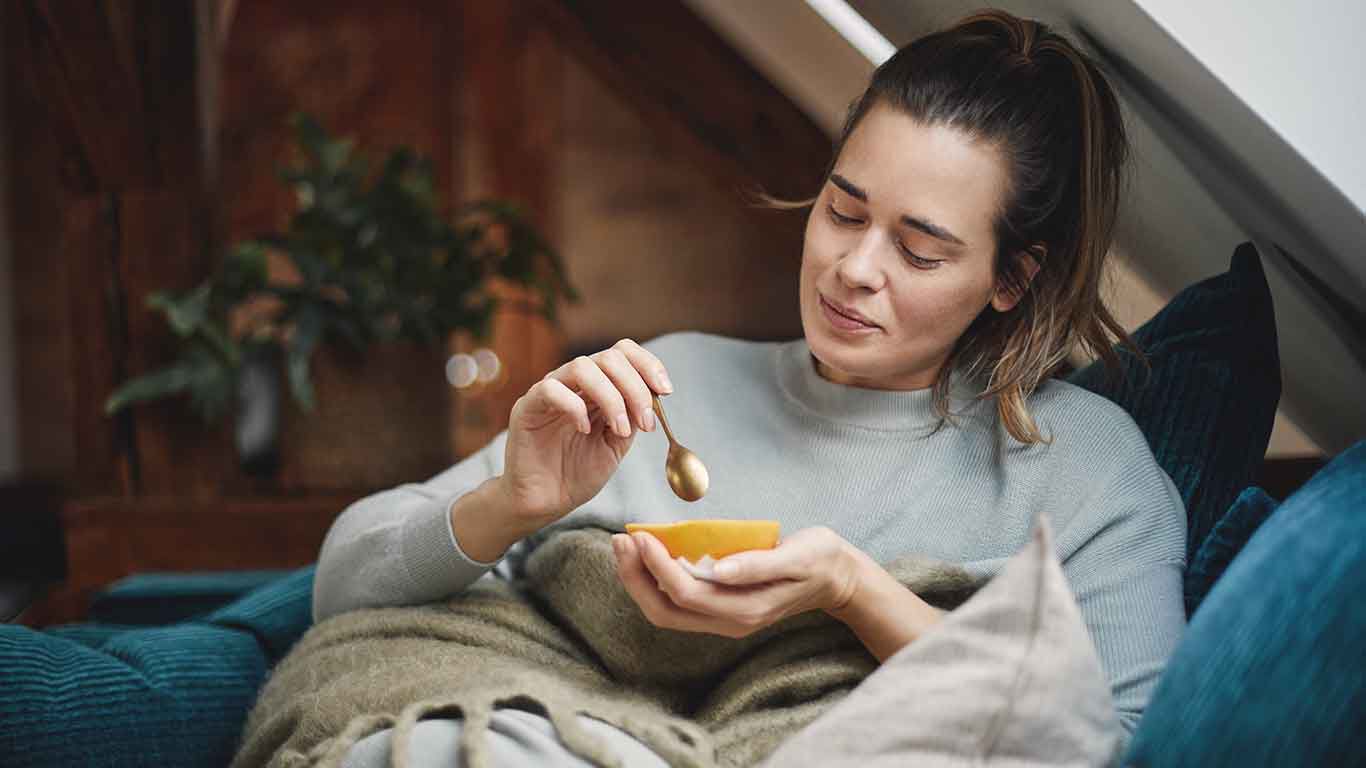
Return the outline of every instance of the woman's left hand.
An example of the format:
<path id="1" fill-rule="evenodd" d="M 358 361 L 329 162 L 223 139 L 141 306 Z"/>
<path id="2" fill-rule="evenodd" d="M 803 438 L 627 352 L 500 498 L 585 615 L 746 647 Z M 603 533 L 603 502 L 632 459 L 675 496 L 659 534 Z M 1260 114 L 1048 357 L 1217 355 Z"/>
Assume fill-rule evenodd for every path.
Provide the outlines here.
<path id="1" fill-rule="evenodd" d="M 715 634 L 733 638 L 742 638 L 790 616 L 812 610 L 837 611 L 849 603 L 858 588 L 860 552 L 827 527 L 806 528 L 783 540 L 774 549 L 747 551 L 726 557 L 716 563 L 718 583 L 697 579 L 671 557 L 662 543 L 649 533 L 615 534 L 612 538 L 619 573 L 625 587 L 648 621 L 662 628 Z"/>

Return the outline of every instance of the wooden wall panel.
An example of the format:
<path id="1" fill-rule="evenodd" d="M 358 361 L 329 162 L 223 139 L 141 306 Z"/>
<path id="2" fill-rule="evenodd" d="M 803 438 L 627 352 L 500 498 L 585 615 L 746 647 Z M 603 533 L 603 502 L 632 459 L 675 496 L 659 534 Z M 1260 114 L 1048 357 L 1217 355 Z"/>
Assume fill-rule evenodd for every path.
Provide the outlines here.
<path id="1" fill-rule="evenodd" d="M 184 291 L 201 282 L 210 272 L 208 245 L 201 240 L 206 233 L 206 215 L 202 206 L 203 197 L 196 180 L 170 181 L 163 185 L 129 190 L 120 196 L 118 230 L 122 293 L 121 307 L 126 316 L 114 319 L 127 339 L 120 379 L 157 369 L 173 360 L 179 349 L 162 313 L 148 309 L 145 300 L 156 291 Z M 132 412 L 135 432 L 138 494 L 207 497 L 238 490 L 240 486 L 229 434 L 224 427 L 205 427 L 184 397 L 137 405 Z"/>
<path id="2" fill-rule="evenodd" d="M 555 186 L 560 215 L 559 242 L 585 300 L 564 309 L 564 329 L 571 352 L 599 349 L 625 335 L 642 341 L 666 332 L 689 329 L 753 339 L 795 338 L 801 334 L 798 300 L 798 278 L 805 214 L 756 209 L 743 197 L 736 182 L 699 166 L 688 138 L 657 130 L 590 70 L 571 60 L 565 69 L 563 96 L 565 148 Z"/>
<path id="3" fill-rule="evenodd" d="M 314 115 L 334 134 L 351 137 L 374 158 L 394 146 L 407 145 L 433 160 L 439 190 L 453 187 L 453 84 L 459 63 L 450 4 L 426 0 L 382 4 L 363 1 L 283 3 L 245 0 L 236 7 L 222 61 L 221 97 L 222 197 L 224 225 L 229 242 L 285 228 L 295 207 L 294 191 L 280 182 L 276 170 L 297 161 L 289 117 L 298 110 Z M 322 350 L 315 358 L 314 383 L 319 408 L 306 414 L 286 398 L 281 470 L 273 485 L 276 490 L 290 493 L 383 487 L 428 477 L 449 464 L 448 409 L 443 353 L 402 343 L 358 359 L 338 350 Z"/>
<path id="4" fill-rule="evenodd" d="M 794 199 L 815 195 L 832 152 L 831 141 L 820 129 L 681 0 L 658 0 L 646 3 L 623 0 L 523 0 L 538 5 L 545 24 L 554 29 L 557 40 L 646 119 L 654 131 L 677 134 L 702 167 L 733 185 L 760 185 L 770 193 Z"/>
<path id="5" fill-rule="evenodd" d="M 25 463 L 82 493 L 137 492 L 146 467 L 154 487 L 179 489 L 217 484 L 198 480 L 197 468 L 213 463 L 187 460 L 179 414 L 170 409 L 142 409 L 109 420 L 102 403 L 120 382 L 165 361 L 170 339 L 165 324 L 144 310 L 143 299 L 153 291 L 185 288 L 204 276 L 209 265 L 202 243 L 203 196 L 200 186 L 195 77 L 196 54 L 192 5 L 139 0 L 91 6 L 36 1 L 6 4 L 11 113 L 24 117 L 14 122 L 14 205 L 16 270 L 20 293 L 20 360 L 39 364 L 21 376 L 21 399 L 42 402 L 25 419 Z M 135 443 L 152 461 L 139 462 Z"/>
<path id="6" fill-rule="evenodd" d="M 375 152 L 404 144 L 431 158 L 443 186 L 451 181 L 452 126 L 453 34 L 447 3 L 425 0 L 386 4 L 355 0 L 279 3 L 266 0 L 242 0 L 237 6 L 223 52 L 221 93 L 222 191 L 230 240 L 284 227 L 295 206 L 294 191 L 278 181 L 277 170 L 295 160 L 289 117 L 296 112 L 312 113 L 334 132 L 352 138 Z"/>
<path id="7" fill-rule="evenodd" d="M 552 245 L 559 242 L 557 180 L 562 143 L 560 98 L 565 75 L 563 54 L 551 32 L 533 12 L 536 7 L 526 2 L 502 3 L 465 2 L 461 4 L 461 79 L 458 101 L 462 138 L 460 198 L 468 200 L 495 197 L 516 202 Z M 518 311 L 501 311 L 495 320 L 489 346 L 498 355 L 507 375 L 503 381 L 478 393 L 455 396 L 451 428 L 452 453 L 461 458 L 481 448 L 506 427 L 512 405 L 531 386 L 564 359 L 563 333 L 539 317 Z M 528 294 L 510 285 L 498 285 L 498 296 L 512 304 L 529 298 Z M 453 341 L 452 350 L 470 350 L 475 344 L 461 335 Z"/>
<path id="8" fill-rule="evenodd" d="M 92 404 L 113 382 L 115 366 L 113 343 L 115 331 L 106 321 L 117 299 L 114 217 L 118 201 L 100 189 L 97 173 L 125 180 L 127 167 L 116 161 L 100 162 L 98 158 L 119 154 L 104 147 L 105 137 L 87 133 L 98 146 L 85 145 L 74 116 L 98 111 L 78 89 L 88 77 L 90 65 L 73 49 L 62 49 L 59 38 L 79 51 L 94 46 L 93 58 L 111 55 L 110 49 L 81 39 L 88 25 L 99 31 L 102 18 L 84 19 L 73 28 L 59 27 L 47 4 L 5 3 L 3 7 L 7 115 L 12 116 L 9 128 L 9 194 L 17 344 L 20 450 L 25 474 L 93 493 L 124 490 L 123 471 L 112 424 Z"/>
<path id="9" fill-rule="evenodd" d="M 121 207 L 117 193 L 99 197 L 67 198 L 64 202 L 60 238 L 51 257 L 66 265 L 67 325 L 51 315 L 47 319 L 70 331 L 66 340 L 69 357 L 64 379 L 70 389 L 72 407 L 69 418 L 75 463 L 69 472 L 70 482 L 82 493 L 131 492 L 136 482 L 136 458 L 132 446 L 133 415 L 126 412 L 111 420 L 103 411 L 102 402 L 117 385 L 128 354 L 128 342 L 123 317 L 118 220 Z"/>
<path id="10" fill-rule="evenodd" d="M 195 7 L 193 3 L 162 4 L 153 0 L 140 0 L 132 26 L 128 30 L 137 96 L 143 115 L 138 121 L 139 140 L 147 149 L 140 182 L 119 190 L 116 248 L 120 273 L 120 316 L 112 320 L 120 335 L 120 380 L 158 368 L 174 358 L 178 345 L 162 314 L 146 308 L 146 298 L 158 291 L 186 291 L 208 277 L 216 262 L 210 238 L 210 200 L 203 162 L 197 70 L 200 59 L 214 53 L 197 47 Z M 207 497 L 232 489 L 235 477 L 231 450 L 221 430 L 205 429 L 181 399 L 136 407 L 133 412 L 137 493 Z"/>

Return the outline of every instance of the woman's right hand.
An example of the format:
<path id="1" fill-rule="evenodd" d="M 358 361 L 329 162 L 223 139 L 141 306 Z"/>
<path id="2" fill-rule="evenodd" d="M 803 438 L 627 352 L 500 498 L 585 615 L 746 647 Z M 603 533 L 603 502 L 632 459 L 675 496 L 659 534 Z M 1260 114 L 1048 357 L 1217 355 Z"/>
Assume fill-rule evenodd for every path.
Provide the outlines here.
<path id="1" fill-rule="evenodd" d="M 635 429 L 654 431 L 656 422 L 652 406 L 652 393 L 667 394 L 673 390 L 664 366 L 657 357 L 630 339 L 623 339 L 608 349 L 567 362 L 531 387 L 513 406 L 508 429 L 503 476 L 499 478 L 502 494 L 521 527 L 531 533 L 561 518 L 595 496 L 613 474 L 632 444 Z"/>

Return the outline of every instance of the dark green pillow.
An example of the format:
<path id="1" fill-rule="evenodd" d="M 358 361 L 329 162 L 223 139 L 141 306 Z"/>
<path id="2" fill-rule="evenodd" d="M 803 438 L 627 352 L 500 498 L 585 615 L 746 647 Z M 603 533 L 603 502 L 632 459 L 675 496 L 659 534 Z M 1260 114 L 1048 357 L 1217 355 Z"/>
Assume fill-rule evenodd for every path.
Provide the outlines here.
<path id="1" fill-rule="evenodd" d="M 1150 375 L 1128 352 L 1120 351 L 1126 375 L 1111 381 L 1099 362 L 1073 372 L 1067 380 L 1112 400 L 1125 409 L 1143 432 L 1158 462 L 1175 483 L 1185 503 L 1188 522 L 1187 560 L 1188 564 L 1239 493 L 1251 483 L 1264 458 L 1282 388 L 1274 312 L 1271 295 L 1255 246 L 1246 242 L 1235 249 L 1229 271 L 1186 287 L 1132 336 L 1150 359 Z"/>
<path id="2" fill-rule="evenodd" d="M 124 578 L 104 589 L 93 600 L 87 614 L 88 620 L 102 624 L 121 624 L 147 626 L 158 626 L 201 617 L 287 575 L 289 570 L 248 570 L 243 571 L 191 572 L 156 572 L 135 574 Z"/>
<path id="3" fill-rule="evenodd" d="M 1277 508 L 1278 503 L 1259 487 L 1249 487 L 1243 491 L 1207 537 L 1190 562 L 1185 575 L 1184 594 L 1187 615 L 1192 616 L 1210 590 L 1257 530 Z"/>
<path id="4" fill-rule="evenodd" d="M 269 669 L 309 627 L 314 567 L 296 570 L 200 620 L 155 628 L 128 628 L 91 625 L 41 631 L 0 624 L 0 765 L 16 768 L 23 766 L 66 766 L 227 765 L 235 752 L 244 720 Z"/>

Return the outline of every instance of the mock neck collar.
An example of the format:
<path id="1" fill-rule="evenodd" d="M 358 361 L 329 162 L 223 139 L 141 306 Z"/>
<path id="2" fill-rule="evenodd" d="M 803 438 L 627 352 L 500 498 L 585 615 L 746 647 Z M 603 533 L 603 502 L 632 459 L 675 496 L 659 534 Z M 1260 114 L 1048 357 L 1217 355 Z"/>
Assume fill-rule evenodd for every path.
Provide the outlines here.
<path id="1" fill-rule="evenodd" d="M 880 390 L 841 384 L 826 379 L 819 374 L 805 337 L 778 345 L 776 351 L 776 364 L 779 383 L 786 395 L 810 412 L 830 421 L 884 431 L 922 431 L 936 426 L 940 422 L 933 405 L 933 389 L 907 390 Z M 954 375 L 950 391 L 950 412 L 956 416 L 966 416 L 984 387 L 962 375 Z"/>

